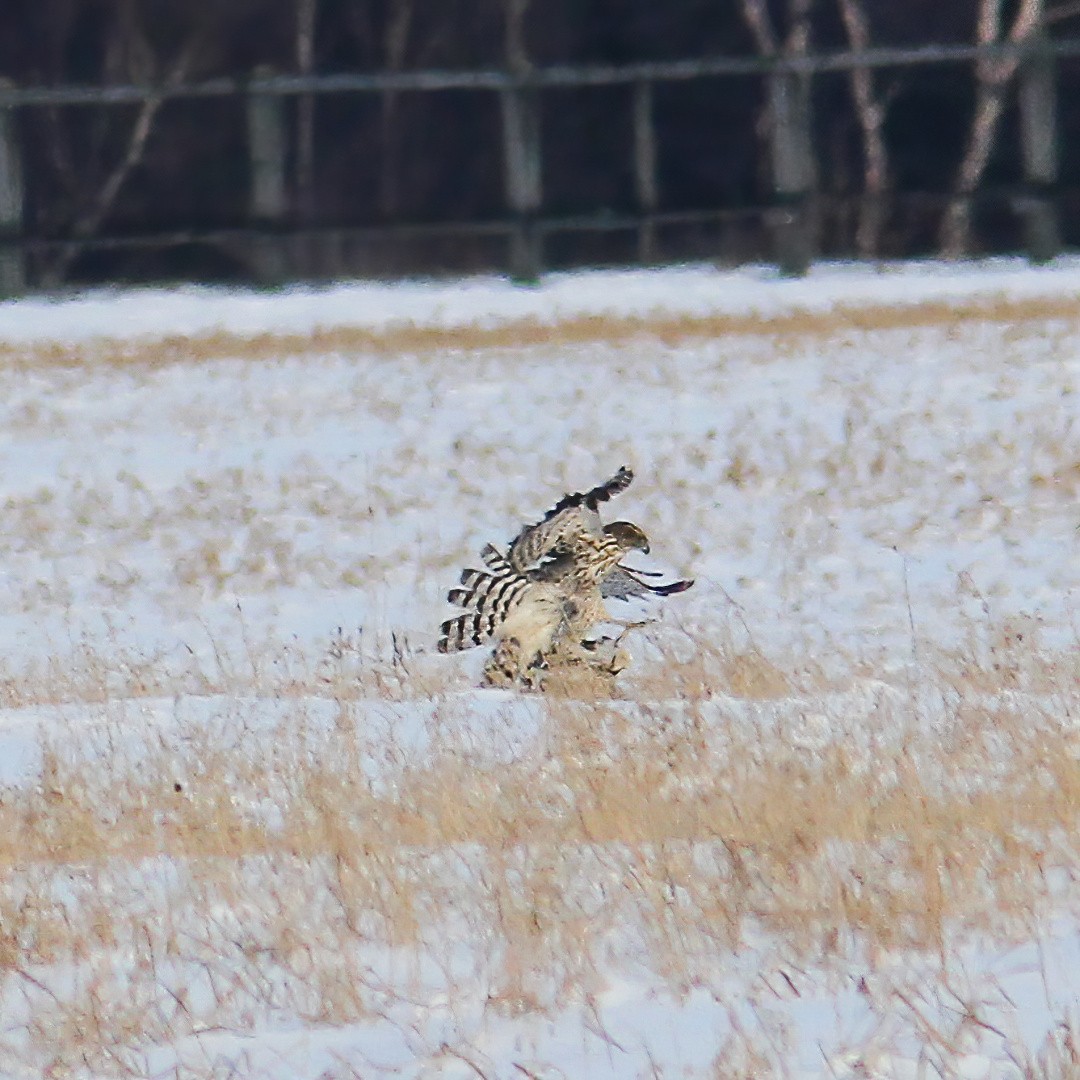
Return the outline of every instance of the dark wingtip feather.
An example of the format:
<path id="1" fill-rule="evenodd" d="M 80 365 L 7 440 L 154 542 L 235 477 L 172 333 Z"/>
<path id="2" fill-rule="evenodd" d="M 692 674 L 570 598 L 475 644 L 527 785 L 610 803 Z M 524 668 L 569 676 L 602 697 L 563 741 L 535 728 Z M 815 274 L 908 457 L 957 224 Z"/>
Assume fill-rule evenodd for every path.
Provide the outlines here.
<path id="1" fill-rule="evenodd" d="M 619 470 L 609 479 L 602 484 L 586 492 L 580 492 L 564 495 L 545 516 L 545 521 L 568 507 L 584 505 L 594 512 L 600 503 L 606 501 L 625 490 L 631 483 L 634 477 L 633 471 L 625 466 L 620 466 Z"/>
<path id="2" fill-rule="evenodd" d="M 586 496 L 586 503 L 590 509 L 595 510 L 600 502 L 606 501 L 625 490 L 631 483 L 634 477 L 633 471 L 625 466 L 620 466 L 619 470 L 609 480 L 588 492 Z"/>
<path id="3" fill-rule="evenodd" d="M 665 585 L 657 586 L 649 585 L 643 582 L 642 584 L 652 592 L 658 595 L 665 596 L 677 594 L 685 591 L 692 587 L 694 583 L 694 579 L 682 579 Z"/>

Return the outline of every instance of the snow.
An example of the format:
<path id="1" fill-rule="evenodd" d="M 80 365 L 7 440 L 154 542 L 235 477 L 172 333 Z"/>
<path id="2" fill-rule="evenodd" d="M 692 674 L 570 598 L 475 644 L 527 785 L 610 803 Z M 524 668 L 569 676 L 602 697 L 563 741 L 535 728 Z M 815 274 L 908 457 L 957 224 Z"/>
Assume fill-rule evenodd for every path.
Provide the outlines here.
<path id="1" fill-rule="evenodd" d="M 733 271 L 698 265 L 660 270 L 613 270 L 549 274 L 535 287 L 522 287 L 497 277 L 293 287 L 280 291 L 248 292 L 209 287 L 97 290 L 71 297 L 0 302 L 0 342 L 20 343 L 203 334 L 223 330 L 236 334 L 305 333 L 328 327 L 383 329 L 400 323 L 444 327 L 533 319 L 547 323 L 585 315 L 643 316 L 653 312 L 692 316 L 754 312 L 767 316 L 796 310 L 825 311 L 837 304 L 912 304 L 929 301 L 960 301 L 1004 295 L 1017 299 L 1056 298 L 1080 290 L 1080 260 L 1064 256 L 1048 266 L 1033 268 L 1022 259 L 1001 257 L 958 268 L 942 263 L 821 264 L 802 279 L 784 279 L 773 268 L 753 266 Z"/>
<path id="2" fill-rule="evenodd" d="M 534 737 L 540 705 L 508 693 L 473 691 L 476 661 L 431 656 L 445 589 L 485 541 L 505 539 L 565 490 L 595 483 L 625 462 L 638 474 L 620 512 L 647 525 L 656 568 L 697 578 L 695 588 L 662 607 L 658 627 L 674 641 L 695 628 L 748 643 L 782 665 L 819 667 L 838 689 L 762 703 L 718 696 L 725 724 L 779 725 L 807 755 L 841 743 L 867 763 L 892 733 L 874 726 L 909 703 L 935 718 L 934 691 L 907 683 L 921 652 L 1002 648 L 1001 633 L 1074 654 L 1080 628 L 1080 353 L 1074 320 L 966 321 L 777 338 L 766 322 L 785 313 L 932 302 L 1071 301 L 1080 296 L 1080 260 L 1064 259 L 1043 269 L 1004 259 L 971 265 L 823 266 L 796 282 L 761 267 L 728 272 L 705 266 L 553 275 L 528 289 L 498 279 L 350 284 L 269 292 L 149 288 L 0 303 L 0 351 L 207 334 L 309 334 L 324 328 L 500 326 L 525 318 L 552 325 L 576 316 L 667 317 L 759 313 L 761 332 L 666 343 L 652 339 L 437 353 L 284 355 L 272 361 L 235 357 L 149 367 L 8 364 L 0 369 L 0 472 L 6 527 L 0 539 L 0 683 L 0 792 L 39 782 L 44 741 L 89 767 L 126 740 L 137 760 L 151 733 L 175 749 L 178 782 L 195 760 L 180 737 L 193 724 L 236 752 L 272 739 L 288 710 L 289 665 L 329 680 L 355 678 L 351 662 L 399 637 L 427 666 L 459 664 L 451 702 L 468 710 L 477 759 L 510 759 Z M 1080 932 L 1066 882 L 1051 890 L 1062 913 L 1005 939 L 958 939 L 945 955 L 779 965 L 763 931 L 731 955 L 729 967 L 675 993 L 627 948 L 590 995 L 541 1011 L 490 1008 L 483 973 L 452 985 L 420 947 L 403 958 L 373 944 L 362 957 L 368 971 L 411 967 L 410 992 L 359 1023 L 313 1022 L 289 1008 L 132 1050 L 146 1076 L 198 1069 L 248 1076 L 368 1076 L 706 1077 L 722 1051 L 749 1076 L 1019 1078 L 1042 1051 L 1080 1030 Z M 443 701 L 412 694 L 391 701 L 372 690 L 354 708 L 419 759 Z M 1020 668 L 1016 692 L 1075 721 L 1076 697 L 1056 697 Z M 302 712 L 315 740 L 334 728 L 334 702 L 307 695 Z M 129 893 L 170 892 L 172 870 L 149 866 L 134 874 Z M 930 1023 L 955 1050 L 946 1061 L 926 1058 L 918 1035 Z M 54 700 L 38 690 L 55 670 L 67 674 Z M 369 783 L 393 771 L 373 758 L 364 764 Z M 169 678 L 133 691 L 145 666 Z M 266 796 L 265 822 L 276 826 L 273 795 Z M 638 664 L 657 661 L 641 643 Z"/>

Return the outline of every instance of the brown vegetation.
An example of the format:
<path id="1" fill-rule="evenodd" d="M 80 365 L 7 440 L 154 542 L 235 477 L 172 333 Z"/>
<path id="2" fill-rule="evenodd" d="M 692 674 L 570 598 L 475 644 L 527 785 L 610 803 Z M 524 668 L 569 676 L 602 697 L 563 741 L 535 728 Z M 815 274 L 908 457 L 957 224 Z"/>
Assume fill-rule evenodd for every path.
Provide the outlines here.
<path id="1" fill-rule="evenodd" d="M 0 671 L 3 738 L 25 753 L 28 775 L 0 791 L 0 1074 L 113 1076 L 259 1074 L 228 1039 L 261 1033 L 281 1017 L 305 1030 L 389 1024 L 433 1074 L 451 1062 L 485 1075 L 480 1048 L 492 1024 L 583 1009 L 603 1041 L 603 992 L 628 971 L 641 972 L 658 999 L 677 1004 L 700 992 L 729 1010 L 735 1034 L 716 1050 L 715 1077 L 783 1075 L 783 1025 L 769 1021 L 776 1002 L 855 992 L 881 1024 L 884 1053 L 901 1030 L 945 1076 L 972 1032 L 992 1037 L 1026 1079 L 1076 1077 L 1080 1032 L 1068 1016 L 1037 1057 L 995 1024 L 1004 1004 L 965 970 L 962 948 L 977 935 L 994 948 L 1048 938 L 1055 918 L 1075 920 L 1080 846 L 1080 655 L 1074 643 L 1043 644 L 1036 618 L 1002 617 L 962 574 L 954 603 L 977 610 L 951 649 L 923 639 L 911 616 L 911 652 L 889 667 L 866 655 L 758 646 L 733 600 L 707 627 L 666 624 L 628 640 L 637 658 L 611 698 L 478 694 L 455 664 L 398 635 L 364 644 L 340 632 L 317 654 L 262 627 L 241 627 L 242 652 L 212 643 L 212 659 L 142 654 L 107 639 Z M 234 357 L 256 363 L 329 353 L 437 354 L 446 349 L 553 350 L 582 343 L 681 342 L 744 334 L 764 358 L 809 338 L 845 343 L 860 331 L 932 327 L 951 335 L 993 324 L 1000 333 L 972 340 L 1009 374 L 1048 327 L 1075 327 L 1073 302 L 1004 300 L 849 309 L 773 317 L 590 319 L 444 330 L 400 326 L 375 335 L 347 328 L 288 338 L 232 336 L 7 351 L 7 366 L 150 368 Z M 69 521 L 94 524 L 97 549 L 127 552 L 174 527 L 188 545 L 170 552 L 173 579 L 101 582 L 109 602 L 137 593 L 213 596 L 241 581 L 257 593 L 297 580 L 347 587 L 348 557 L 314 564 L 260 532 L 229 566 L 216 545 L 251 509 L 243 493 L 268 490 L 304 520 L 355 525 L 349 487 L 300 462 L 268 480 L 239 468 L 219 484 L 202 472 L 150 494 L 128 471 L 100 489 L 9 499 L 9 536 L 62 552 Z M 925 484 L 925 462 L 903 453 L 910 430 L 854 385 L 847 439 L 821 450 L 828 491 L 789 477 L 791 498 L 777 524 L 794 550 L 808 519 L 879 498 L 888 485 Z M 1072 445 L 1041 446 L 1047 425 L 1025 411 L 1009 418 L 1031 453 L 1020 472 L 1012 446 L 981 430 L 962 443 L 976 516 L 1005 468 L 1019 494 L 1003 508 L 1071 500 L 1078 484 Z M 756 467 L 780 484 L 791 459 L 754 459 L 762 436 L 757 431 L 704 450 L 699 485 L 724 473 L 738 491 Z M 694 543 L 704 542 L 707 521 L 690 512 L 707 501 L 693 484 L 665 494 Z M 455 538 L 411 553 L 425 575 L 456 565 Z M 20 420 L 31 433 L 64 430 L 34 398 Z M 289 431 L 280 394 L 271 405 L 252 397 L 254 415 Z M 342 1056 L 329 1076 L 378 1074 L 371 1063 Z M 198 433 L 222 422 L 210 407 L 182 421 Z M 450 1002 L 461 1022 L 451 1042 L 436 1022 Z M 409 491 L 373 493 L 392 514 Z M 757 1031 L 737 1026 L 745 1007 L 762 1017 Z M 871 1045 L 850 1048 L 866 1076 Z M 30 581 L 15 597 L 37 612 Z M 378 398 L 363 416 L 395 405 Z"/>
<path id="2" fill-rule="evenodd" d="M 765 977 L 806 986 L 806 967 L 888 980 L 873 958 L 908 950 L 936 958 L 937 978 L 949 980 L 951 950 L 971 931 L 1022 938 L 1076 893 L 1080 760 L 1073 726 L 1080 675 L 1076 654 L 1034 654 L 1006 636 L 980 659 L 966 653 L 925 658 L 913 686 L 878 684 L 873 703 L 793 670 L 783 674 L 792 697 L 776 696 L 748 723 L 738 670 L 755 661 L 727 642 L 695 641 L 696 659 L 640 673 L 629 701 L 550 700 L 533 735 L 514 734 L 522 715 L 511 703 L 483 722 L 445 680 L 440 690 L 422 654 L 364 668 L 364 678 L 335 684 L 324 665 L 265 708 L 276 715 L 237 751 L 208 724 L 173 717 L 167 728 L 120 725 L 116 745 L 87 754 L 63 721 L 43 735 L 41 781 L 5 792 L 0 809 L 0 989 L 9 1005 L 24 998 L 31 1016 L 0 1039 L 0 1065 L 59 1069 L 85 1064 L 108 1075 L 140 1075 L 146 1047 L 217 1027 L 242 1031 L 268 1008 L 294 1008 L 319 1025 L 369 1022 L 425 988 L 380 981 L 369 967 L 371 946 L 408 946 L 453 967 L 441 930 L 463 943 L 476 966 L 458 992 L 485 995 L 491 1012 L 550 1014 L 603 988 L 610 965 L 642 948 L 658 984 L 675 996 L 714 981 L 753 937 Z M 395 697 L 424 712 L 422 750 L 408 744 L 379 715 Z M 223 717 L 239 714 L 244 688 L 234 683 L 216 705 Z M 797 703 L 812 697 L 830 730 L 814 729 Z M 68 964 L 81 974 L 68 986 L 47 974 Z M 874 1007 L 906 1013 L 902 998 L 886 994 Z M 122 700 L 104 700 L 100 716 L 123 712 Z M 75 883 L 66 900 L 55 892 L 62 879 Z"/>
<path id="3" fill-rule="evenodd" d="M 130 339 L 96 339 L 80 344 L 48 343 L 23 346 L 0 342 L 0 366 L 11 368 L 106 366 L 156 369 L 161 367 L 229 359 L 269 361 L 303 356 L 428 354 L 441 352 L 557 348 L 599 343 L 618 345 L 652 338 L 668 346 L 740 335 L 770 338 L 837 338 L 849 333 L 908 328 L 939 328 L 979 322 L 1015 326 L 1050 320 L 1072 323 L 1080 320 L 1080 302 L 1062 297 L 1013 298 L 1003 294 L 962 301 L 925 301 L 909 304 L 836 304 L 823 311 L 793 309 L 768 316 L 751 312 L 700 316 L 654 312 L 638 316 L 576 315 L 553 323 L 536 318 L 512 319 L 489 327 L 472 324 L 444 327 L 395 322 L 382 329 L 342 326 L 315 329 L 310 333 L 248 335 L 227 331 Z"/>

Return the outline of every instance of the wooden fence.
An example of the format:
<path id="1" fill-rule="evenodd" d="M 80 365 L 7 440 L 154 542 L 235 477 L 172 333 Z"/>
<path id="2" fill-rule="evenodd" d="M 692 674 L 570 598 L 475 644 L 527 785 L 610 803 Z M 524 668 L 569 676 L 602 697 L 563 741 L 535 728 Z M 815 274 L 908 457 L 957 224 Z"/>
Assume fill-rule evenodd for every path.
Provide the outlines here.
<path id="1" fill-rule="evenodd" d="M 731 57 L 619 65 L 554 66 L 523 71 L 435 71 L 295 76 L 259 73 L 249 78 L 228 77 L 171 85 L 21 87 L 0 81 L 0 295 L 16 295 L 28 287 L 27 254 L 72 243 L 84 248 L 161 247 L 200 240 L 242 252 L 254 276 L 273 281 L 293 272 L 281 260 L 281 236 L 287 233 L 289 137 L 284 103 L 288 97 L 347 93 L 440 92 L 465 89 L 489 91 L 500 97 L 506 217 L 498 221 L 411 226 L 406 223 L 337 231 L 365 237 L 411 230 L 507 237 L 505 266 L 519 279 L 534 279 L 544 268 L 544 239 L 555 231 L 636 228 L 639 260 L 651 261 L 655 230 L 664 223 L 714 220 L 730 211 L 664 212 L 660 209 L 657 142 L 653 114 L 653 95 L 656 84 L 729 76 L 757 76 L 767 80 L 772 113 L 770 144 L 774 200 L 763 212 L 773 237 L 776 261 L 787 274 L 802 274 L 815 254 L 808 210 L 813 197 L 814 170 L 810 98 L 812 78 L 820 73 L 975 62 L 982 60 L 1018 61 L 1020 135 L 1025 189 L 1012 205 L 1024 222 L 1026 247 L 1032 259 L 1046 260 L 1060 248 L 1054 196 L 1058 173 L 1055 65 L 1059 59 L 1080 57 L 1080 40 L 1051 40 L 1042 32 L 1021 43 L 883 48 L 767 58 Z M 24 219 L 24 170 L 15 115 L 17 110 L 66 105 L 122 106 L 170 99 L 245 98 L 249 169 L 248 227 L 229 230 L 186 229 L 166 234 L 119 237 L 102 234 L 46 239 L 30 235 Z M 632 88 L 633 159 L 636 212 L 630 217 L 605 215 L 559 218 L 544 215 L 540 98 L 547 89 L 624 85 Z"/>

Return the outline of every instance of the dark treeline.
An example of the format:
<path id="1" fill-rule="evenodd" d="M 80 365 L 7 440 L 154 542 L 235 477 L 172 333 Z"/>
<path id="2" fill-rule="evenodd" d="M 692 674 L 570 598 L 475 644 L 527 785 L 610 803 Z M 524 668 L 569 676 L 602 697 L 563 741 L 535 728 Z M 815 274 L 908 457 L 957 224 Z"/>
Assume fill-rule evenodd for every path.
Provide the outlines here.
<path id="1" fill-rule="evenodd" d="M 1080 35 L 1080 4 L 1035 0 L 471 0 L 5 0 L 0 6 L 0 76 L 15 86 L 186 84 L 224 75 L 452 70 L 506 70 L 710 57 L 766 57 L 898 45 L 1024 41 L 1032 34 Z M 247 100 L 236 96 L 132 104 L 24 105 L 10 111 L 21 164 L 22 221 L 30 282 L 187 276 L 230 279 L 253 272 L 237 250 L 199 237 L 252 224 Z M 1014 249 L 1022 243 L 1015 196 L 1032 187 L 1020 153 L 1017 61 L 831 72 L 814 76 L 808 90 L 812 127 L 809 189 L 818 251 L 881 256 Z M 492 222 L 508 216 L 500 95 L 480 89 L 291 96 L 285 99 L 287 203 L 273 230 L 314 235 L 391 223 Z M 779 203 L 772 133 L 775 108 L 765 76 L 745 74 L 656 83 L 652 95 L 657 212 L 730 211 L 719 226 L 671 225 L 656 249 L 656 257 L 710 256 L 727 260 L 768 256 L 767 211 Z M 633 86 L 544 89 L 538 100 L 543 153 L 541 216 L 632 216 L 642 209 L 634 155 Z M 394 236 L 336 260 L 309 251 L 306 272 L 431 270 L 489 265 L 502 260 L 491 240 L 418 236 L 407 246 Z M 1052 184 L 1064 243 L 1076 243 L 1080 224 L 1077 190 L 1080 63 L 1063 59 L 1056 66 L 1058 168 Z M 637 258 L 634 240 L 615 231 L 550 238 L 549 264 Z M 190 232 L 191 243 L 115 247 L 101 239 Z"/>

